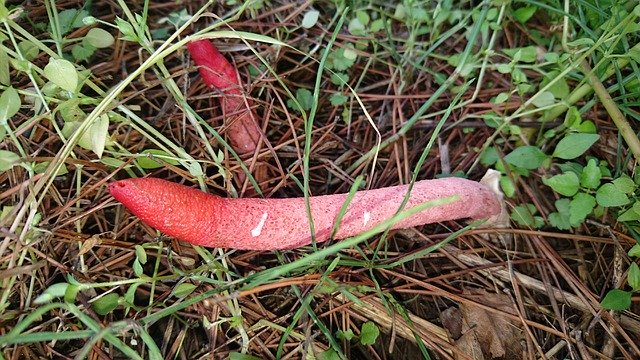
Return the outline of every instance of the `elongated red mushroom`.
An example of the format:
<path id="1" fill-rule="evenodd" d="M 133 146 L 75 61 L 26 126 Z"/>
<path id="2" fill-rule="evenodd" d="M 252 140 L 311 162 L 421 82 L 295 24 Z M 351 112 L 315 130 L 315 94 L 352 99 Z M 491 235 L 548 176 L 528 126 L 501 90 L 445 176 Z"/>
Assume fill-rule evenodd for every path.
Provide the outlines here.
<path id="1" fill-rule="evenodd" d="M 190 42 L 186 45 L 191 57 L 198 66 L 200 74 L 206 85 L 222 92 L 220 101 L 224 114 L 228 137 L 231 145 L 238 154 L 254 153 L 261 139 L 261 130 L 257 122 L 257 116 L 251 107 L 251 102 L 244 97 L 242 86 L 238 79 L 238 73 L 235 67 L 231 64 L 225 58 L 209 40 L 204 39 Z"/>
<path id="2" fill-rule="evenodd" d="M 148 225 L 178 239 L 200 246 L 256 250 L 273 250 L 294 248 L 310 244 L 312 240 L 304 198 L 272 199 L 247 198 L 229 199 L 209 194 L 178 184 L 155 178 L 141 178 L 116 181 L 108 186 L 110 193 L 135 215 Z M 442 221 L 467 218 L 474 219 L 486 219 L 499 216 L 502 209 L 502 199 L 490 188 L 477 182 L 459 178 L 416 181 L 405 208 L 409 209 L 427 201 L 454 196 L 458 197 L 457 201 L 428 208 L 395 224 L 392 229 L 404 228 Z M 334 238 L 341 239 L 359 234 L 394 216 L 407 191 L 407 186 L 394 186 L 373 190 L 357 191 L 350 203 Z M 310 196 L 310 205 L 316 233 L 315 238 L 318 243 L 328 240 L 347 194 Z"/>

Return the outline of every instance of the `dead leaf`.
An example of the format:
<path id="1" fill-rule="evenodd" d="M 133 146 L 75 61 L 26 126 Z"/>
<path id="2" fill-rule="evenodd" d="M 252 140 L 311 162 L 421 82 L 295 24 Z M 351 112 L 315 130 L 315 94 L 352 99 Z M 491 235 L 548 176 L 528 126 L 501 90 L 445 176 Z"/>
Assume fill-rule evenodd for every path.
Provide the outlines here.
<path id="1" fill-rule="evenodd" d="M 501 313 L 516 314 L 509 297 L 505 295 L 490 293 L 483 290 L 465 291 L 466 297 L 473 299 L 477 302 L 497 310 L 498 311 L 489 311 L 472 303 L 463 303 L 457 308 L 450 308 L 441 313 L 440 318 L 444 327 L 449 333 L 452 339 L 463 353 L 476 360 L 503 358 L 508 359 L 518 359 L 522 357 L 522 346 L 523 334 L 520 323 L 507 318 Z"/>

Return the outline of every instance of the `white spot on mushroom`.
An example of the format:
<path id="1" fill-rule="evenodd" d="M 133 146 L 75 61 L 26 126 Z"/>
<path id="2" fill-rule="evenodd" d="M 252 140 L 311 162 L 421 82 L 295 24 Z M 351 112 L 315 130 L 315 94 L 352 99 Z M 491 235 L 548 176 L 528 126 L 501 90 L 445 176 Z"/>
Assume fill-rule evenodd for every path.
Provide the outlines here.
<path id="1" fill-rule="evenodd" d="M 369 221 L 371 217 L 371 216 L 370 212 L 366 211 L 365 211 L 363 215 L 363 225 L 366 226 Z"/>
<path id="2" fill-rule="evenodd" d="M 266 221 L 268 217 L 268 214 L 264 212 L 259 222 L 254 229 L 251 230 L 251 233 L 252 237 L 256 237 L 260 235 Z"/>

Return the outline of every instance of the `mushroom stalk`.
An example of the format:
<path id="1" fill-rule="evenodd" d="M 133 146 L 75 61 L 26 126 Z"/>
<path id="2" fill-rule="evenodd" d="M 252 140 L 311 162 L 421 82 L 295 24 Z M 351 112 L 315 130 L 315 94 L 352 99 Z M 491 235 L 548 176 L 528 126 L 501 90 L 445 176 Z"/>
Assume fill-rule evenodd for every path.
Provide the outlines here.
<path id="1" fill-rule="evenodd" d="M 267 199 L 251 198 L 227 199 L 158 178 L 141 178 L 116 181 L 108 186 L 110 193 L 137 217 L 150 226 L 180 240 L 201 246 L 253 250 L 271 250 L 290 249 L 310 244 L 312 239 L 304 198 Z M 502 199 L 494 190 L 480 183 L 460 178 L 445 178 L 441 179 L 416 181 L 404 209 L 408 209 L 429 201 L 450 197 L 456 197 L 452 202 L 427 208 L 394 224 L 391 229 L 407 228 L 425 224 L 458 219 L 486 219 L 498 217 L 502 209 Z M 407 184 L 371 190 L 357 191 L 351 200 L 335 234 L 334 239 L 342 239 L 359 234 L 393 217 L 398 210 L 408 190 Z M 309 200 L 316 242 L 323 242 L 329 239 L 348 194 L 311 196 Z"/>

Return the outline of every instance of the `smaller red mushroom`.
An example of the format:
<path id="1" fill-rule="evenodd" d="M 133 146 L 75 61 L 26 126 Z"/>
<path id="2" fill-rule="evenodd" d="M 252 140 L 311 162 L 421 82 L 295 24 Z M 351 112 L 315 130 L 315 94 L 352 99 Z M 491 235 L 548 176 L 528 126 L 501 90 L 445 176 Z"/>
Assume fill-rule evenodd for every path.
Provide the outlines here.
<path id="1" fill-rule="evenodd" d="M 251 198 L 228 199 L 202 192 L 198 190 L 157 178 L 140 178 L 117 181 L 109 185 L 109 192 L 137 217 L 150 226 L 178 239 L 200 246 L 255 250 L 270 250 L 289 249 L 310 244 L 312 239 L 304 198 L 267 199 Z M 393 225 L 392 229 L 407 228 L 425 224 L 458 219 L 486 219 L 499 217 L 503 210 L 501 196 L 489 187 L 474 181 L 458 178 L 444 178 L 432 180 L 423 180 L 415 183 L 404 209 L 408 209 L 432 200 L 455 197 L 455 201 L 427 208 Z M 402 185 L 372 190 L 357 191 L 349 204 L 334 238 L 341 239 L 357 235 L 393 217 L 404 199 L 409 186 Z M 329 239 L 347 194 L 310 196 L 310 206 L 314 224 L 316 241 L 320 243 Z"/>

